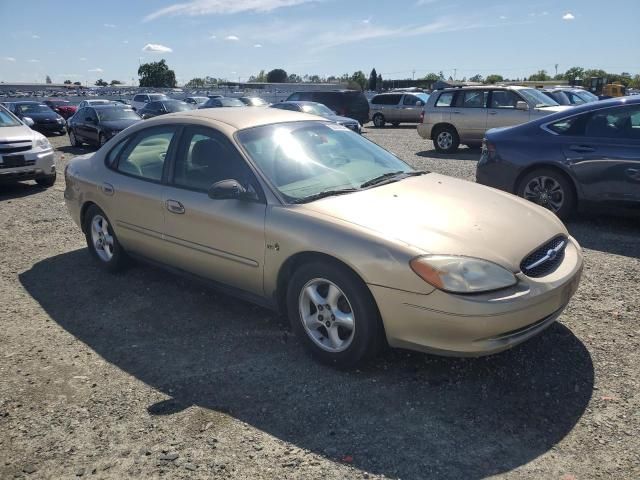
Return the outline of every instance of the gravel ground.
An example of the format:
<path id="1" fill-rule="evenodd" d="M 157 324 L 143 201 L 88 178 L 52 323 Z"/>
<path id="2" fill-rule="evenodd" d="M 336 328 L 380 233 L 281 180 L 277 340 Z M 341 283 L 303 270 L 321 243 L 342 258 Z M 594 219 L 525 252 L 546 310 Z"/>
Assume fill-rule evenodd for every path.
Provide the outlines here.
<path id="1" fill-rule="evenodd" d="M 579 218 L 569 223 L 570 231 L 584 247 L 586 265 L 582 285 L 559 322 L 538 337 L 510 351 L 482 359 L 455 359 L 391 350 L 361 371 L 341 372 L 316 364 L 306 355 L 284 321 L 273 313 L 148 266 L 139 265 L 115 277 L 97 270 L 86 251 L 82 235 L 69 218 L 63 202 L 63 178 L 52 189 L 44 190 L 30 183 L 0 188 L 0 478 L 206 478 L 261 479 L 460 478 L 577 479 L 640 478 L 639 322 L 640 228 L 637 219 Z M 366 135 L 417 167 L 472 180 L 478 151 L 463 150 L 455 156 L 441 157 L 410 128 L 367 130 Z M 70 148 L 66 137 L 53 137 L 59 168 L 82 150 Z"/>

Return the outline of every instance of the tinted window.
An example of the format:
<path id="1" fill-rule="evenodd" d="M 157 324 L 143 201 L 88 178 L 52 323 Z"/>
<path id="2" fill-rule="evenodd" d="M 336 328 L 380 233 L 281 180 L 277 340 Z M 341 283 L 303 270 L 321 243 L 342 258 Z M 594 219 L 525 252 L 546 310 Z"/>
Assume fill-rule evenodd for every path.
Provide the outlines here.
<path id="1" fill-rule="evenodd" d="M 139 102 L 140 102 L 144 101 L 146 97 L 145 95 L 136 95 L 133 100 Z"/>
<path id="2" fill-rule="evenodd" d="M 462 95 L 458 96 L 459 100 L 458 101 L 460 106 L 464 108 L 485 108 L 488 92 L 479 90 L 467 90 L 462 92 Z"/>
<path id="3" fill-rule="evenodd" d="M 494 90 L 491 94 L 491 104 L 490 108 L 508 108 L 515 109 L 517 102 L 523 100 L 519 96 L 512 92 L 507 90 Z M 548 100 L 555 103 L 552 99 Z"/>
<path id="4" fill-rule="evenodd" d="M 584 133 L 585 126 L 589 117 L 589 114 L 580 115 L 563 119 L 548 125 L 547 128 L 552 131 L 560 135 L 577 136 L 583 135 Z"/>
<path id="5" fill-rule="evenodd" d="M 585 136 L 592 137 L 628 139 L 636 139 L 640 140 L 640 106 L 633 107 L 609 109 L 593 113 L 586 125 L 585 132 Z"/>
<path id="6" fill-rule="evenodd" d="M 378 95 L 372 99 L 372 104 L 387 105 L 398 105 L 403 95 L 395 94 L 390 95 Z"/>
<path id="7" fill-rule="evenodd" d="M 287 100 L 296 101 L 300 100 L 300 95 L 299 93 L 295 93 L 291 95 L 290 95 Z"/>
<path id="8" fill-rule="evenodd" d="M 452 103 L 454 95 L 454 92 L 443 92 L 439 96 L 435 105 L 437 107 L 450 107 Z"/>
<path id="9" fill-rule="evenodd" d="M 174 180 L 174 185 L 205 192 L 216 182 L 229 179 L 234 179 L 247 188 L 251 188 L 255 182 L 251 171 L 233 145 L 221 134 L 212 130 L 198 127 L 190 127 L 184 134 L 181 148 L 176 158 Z"/>
<path id="10" fill-rule="evenodd" d="M 94 121 L 97 121 L 98 119 L 96 114 L 93 108 L 86 108 L 85 111 L 85 115 L 86 119 L 90 119 Z"/>
<path id="11" fill-rule="evenodd" d="M 175 133 L 174 127 L 151 129 L 138 133 L 137 135 L 122 154 L 119 159 L 117 168 L 120 172 L 154 181 L 161 181 L 166 156 Z"/>

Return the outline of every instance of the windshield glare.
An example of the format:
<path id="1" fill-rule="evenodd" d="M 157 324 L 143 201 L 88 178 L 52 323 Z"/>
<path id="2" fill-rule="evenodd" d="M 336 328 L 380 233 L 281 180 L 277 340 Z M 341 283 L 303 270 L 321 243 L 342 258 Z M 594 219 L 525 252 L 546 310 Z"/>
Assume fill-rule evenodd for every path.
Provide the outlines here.
<path id="1" fill-rule="evenodd" d="M 190 105 L 184 102 L 177 101 L 175 102 L 165 102 L 165 107 L 168 112 L 175 112 L 191 110 L 194 108 Z"/>
<path id="2" fill-rule="evenodd" d="M 538 90 L 534 89 L 521 89 L 517 91 L 529 102 L 533 104 L 537 107 L 558 106 L 559 104 Z"/>
<path id="3" fill-rule="evenodd" d="M 218 100 L 221 102 L 222 106 L 227 107 L 242 107 L 246 105 L 241 101 L 235 98 L 220 98 L 216 100 Z"/>
<path id="4" fill-rule="evenodd" d="M 150 94 L 149 97 L 150 101 L 159 101 L 164 100 L 168 98 L 166 95 L 162 94 Z"/>
<path id="5" fill-rule="evenodd" d="M 321 122 L 308 121 L 286 123 L 257 127 L 241 131 L 237 135 L 238 140 L 248 154 L 272 184 L 288 202 L 294 202 L 325 191 L 359 188 L 361 184 L 386 173 L 397 172 L 412 172 L 411 167 L 390 153 L 359 135 L 340 125 Z"/>
<path id="6" fill-rule="evenodd" d="M 22 123 L 10 113 L 2 108 L 0 108 L 0 127 L 13 127 L 22 125 Z"/>
<path id="7" fill-rule="evenodd" d="M 100 121 L 114 121 L 118 120 L 141 119 L 132 109 L 128 109 L 116 107 L 113 108 L 96 110 Z"/>
<path id="8" fill-rule="evenodd" d="M 302 111 L 306 113 L 313 114 L 325 117 L 329 116 L 333 116 L 336 114 L 323 104 L 303 104 L 302 107 Z"/>
<path id="9" fill-rule="evenodd" d="M 17 106 L 20 112 L 24 114 L 37 113 L 54 113 L 47 105 L 43 104 L 23 104 Z"/>

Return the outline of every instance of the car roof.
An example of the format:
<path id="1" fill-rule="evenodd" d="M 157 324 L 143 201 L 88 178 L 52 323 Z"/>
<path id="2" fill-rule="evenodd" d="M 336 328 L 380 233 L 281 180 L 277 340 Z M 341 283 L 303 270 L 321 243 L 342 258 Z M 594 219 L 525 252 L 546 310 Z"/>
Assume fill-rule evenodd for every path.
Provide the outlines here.
<path id="1" fill-rule="evenodd" d="M 280 102 L 277 104 L 286 104 L 305 105 L 325 105 L 319 102 L 309 101 L 308 101 L 288 100 L 286 101 Z"/>
<path id="2" fill-rule="evenodd" d="M 96 105 L 93 105 L 90 107 L 98 111 L 102 110 L 115 109 L 127 109 L 128 105 L 120 104 L 100 104 Z"/>
<path id="3" fill-rule="evenodd" d="M 233 107 L 220 107 L 222 108 L 204 109 L 200 109 L 174 113 L 157 117 L 145 121 L 146 124 L 156 123 L 160 124 L 171 123 L 175 120 L 204 119 L 224 124 L 233 129 L 238 130 L 276 123 L 316 120 L 326 120 L 321 117 L 304 113 L 290 111 L 272 108 L 262 109 L 241 108 Z"/>
<path id="4" fill-rule="evenodd" d="M 518 85 L 501 85 L 491 84 L 487 85 L 452 87 L 448 87 L 441 90 L 444 91 L 456 91 L 477 90 L 496 89 L 513 90 L 528 89 L 532 89 L 533 87 Z"/>

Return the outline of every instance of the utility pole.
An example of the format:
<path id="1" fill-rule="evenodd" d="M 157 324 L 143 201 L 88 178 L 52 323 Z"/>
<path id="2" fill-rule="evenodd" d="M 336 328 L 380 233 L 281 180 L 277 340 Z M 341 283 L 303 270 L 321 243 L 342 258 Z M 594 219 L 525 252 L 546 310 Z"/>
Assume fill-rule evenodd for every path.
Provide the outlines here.
<path id="1" fill-rule="evenodd" d="M 558 68 L 559 64 L 556 63 L 555 66 L 555 74 L 557 77 L 558 73 Z"/>
<path id="2" fill-rule="evenodd" d="M 415 69 L 413 69 L 412 72 L 412 80 L 415 80 Z"/>
<path id="3" fill-rule="evenodd" d="M 455 82 L 457 75 L 457 68 L 454 68 L 454 72 L 453 79 Z"/>

